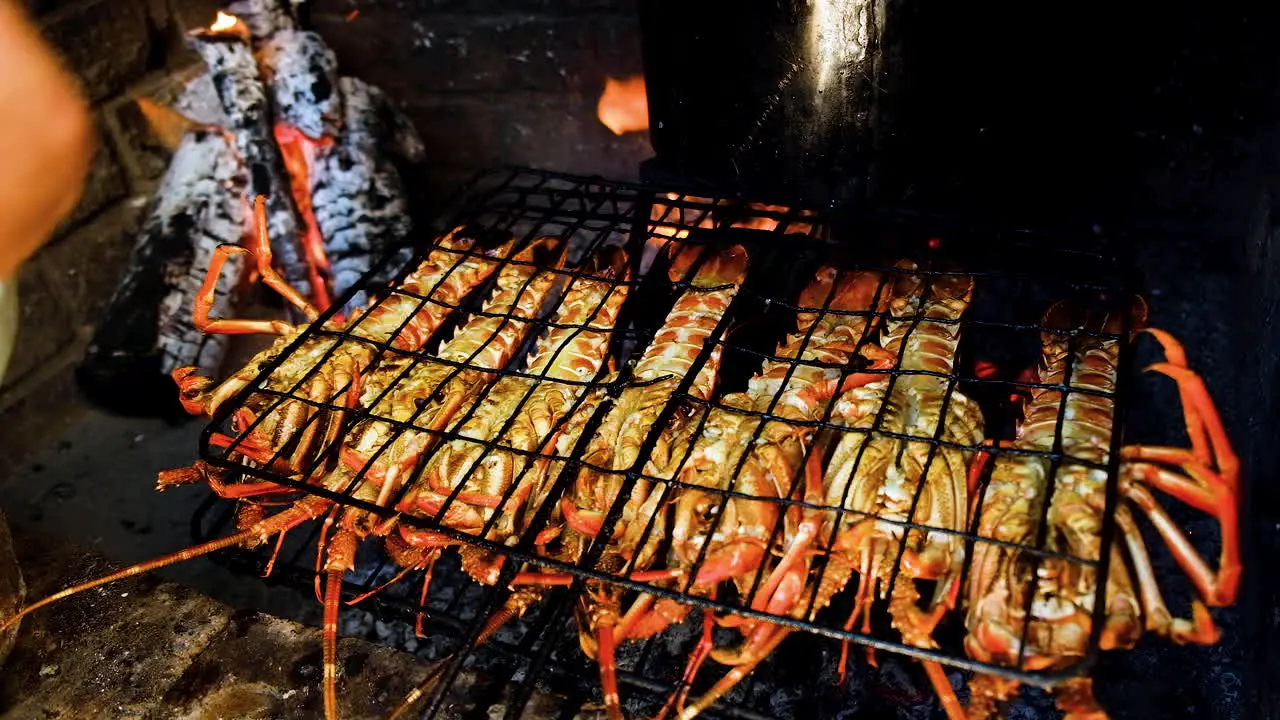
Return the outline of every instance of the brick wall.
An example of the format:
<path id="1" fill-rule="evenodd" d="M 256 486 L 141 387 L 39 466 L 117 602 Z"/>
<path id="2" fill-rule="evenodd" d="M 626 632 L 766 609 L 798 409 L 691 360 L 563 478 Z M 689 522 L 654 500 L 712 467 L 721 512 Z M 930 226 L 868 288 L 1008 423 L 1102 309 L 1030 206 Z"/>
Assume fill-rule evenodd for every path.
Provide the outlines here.
<path id="1" fill-rule="evenodd" d="M 430 203 L 479 170 L 502 162 L 628 179 L 651 152 L 644 133 L 617 137 L 596 121 L 595 110 L 606 76 L 620 77 L 642 71 L 635 3 L 618 0 L 312 0 L 311 21 L 338 54 L 342 71 L 381 86 L 419 128 L 428 147 L 426 186 L 414 193 Z M 208 24 L 222 3 L 215 0 L 26 0 L 48 40 L 60 50 L 92 101 L 101 139 L 83 201 L 55 238 L 22 269 L 18 281 L 23 316 L 14 356 L 0 390 L 0 420 L 7 436 L 0 443 L 0 470 L 59 425 L 72 419 L 78 406 L 71 375 L 120 277 L 132 246 L 132 233 L 169 155 L 152 140 L 135 104 L 138 97 L 172 100 L 182 79 L 202 69 L 181 38 L 188 29 Z"/>

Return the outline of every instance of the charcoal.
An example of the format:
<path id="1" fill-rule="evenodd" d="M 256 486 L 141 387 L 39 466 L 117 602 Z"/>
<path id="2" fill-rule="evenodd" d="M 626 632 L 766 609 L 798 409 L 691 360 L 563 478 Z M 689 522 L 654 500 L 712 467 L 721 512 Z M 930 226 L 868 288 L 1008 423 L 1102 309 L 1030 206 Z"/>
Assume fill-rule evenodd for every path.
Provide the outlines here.
<path id="1" fill-rule="evenodd" d="M 242 171 L 235 152 L 222 133 L 198 131 L 189 133 L 179 145 L 157 191 L 153 207 L 138 236 L 127 274 L 112 298 L 77 374 L 81 388 L 91 400 L 123 414 L 170 415 L 180 412 L 176 388 L 168 373 L 179 367 L 196 364 L 203 374 L 215 375 L 226 352 L 227 336 L 201 334 L 192 323 L 193 304 L 217 245 L 238 242 L 248 219 L 242 196 Z M 224 268 L 216 290 L 212 313 L 217 316 L 230 314 L 232 292 L 243 275 L 243 258 L 233 256 Z"/>
<path id="2" fill-rule="evenodd" d="M 335 297 L 339 297 L 358 282 L 378 259 L 388 254 L 395 256 L 373 280 L 376 284 L 390 280 L 389 275 L 409 261 L 411 251 L 406 242 L 410 226 L 405 190 L 396 166 L 384 150 L 390 137 L 386 99 L 380 91 L 355 78 L 342 77 L 338 83 L 344 110 L 342 131 L 334 143 L 317 157 L 311 180 L 315 215 L 331 261 Z M 361 291 L 347 304 L 347 309 L 360 306 L 369 298 Z"/>
<path id="3" fill-rule="evenodd" d="M 257 65 L 250 47 L 236 38 L 198 34 L 191 41 L 207 64 L 227 118 L 225 128 L 235 139 L 235 147 L 248 170 L 250 194 L 267 196 L 268 231 L 275 260 L 287 282 L 305 296 L 311 295 L 307 270 L 298 240 L 299 232 L 296 212 L 284 171 L 283 162 L 273 136 L 270 105 L 265 85 L 260 79 Z"/>

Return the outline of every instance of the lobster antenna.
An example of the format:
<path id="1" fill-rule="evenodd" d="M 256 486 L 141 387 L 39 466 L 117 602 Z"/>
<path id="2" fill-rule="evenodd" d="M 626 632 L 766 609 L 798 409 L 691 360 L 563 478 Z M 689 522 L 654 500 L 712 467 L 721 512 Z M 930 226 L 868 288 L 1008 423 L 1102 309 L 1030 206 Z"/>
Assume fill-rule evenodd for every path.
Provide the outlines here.
<path id="1" fill-rule="evenodd" d="M 251 529 L 131 566 L 116 572 L 60 591 L 22 609 L 14 615 L 0 623 L 0 634 L 8 629 L 28 614 L 57 601 L 98 587 L 192 559 L 235 545 L 258 534 L 256 529 Z"/>
<path id="2" fill-rule="evenodd" d="M 323 513 L 332 502 L 313 496 L 300 501 L 288 509 L 239 532 L 148 561 L 136 564 L 105 576 L 65 589 L 24 608 L 0 624 L 1 633 L 32 612 L 62 599 L 120 580 L 129 578 L 199 557 L 252 540 L 256 544 L 275 534 L 292 528 Z"/>

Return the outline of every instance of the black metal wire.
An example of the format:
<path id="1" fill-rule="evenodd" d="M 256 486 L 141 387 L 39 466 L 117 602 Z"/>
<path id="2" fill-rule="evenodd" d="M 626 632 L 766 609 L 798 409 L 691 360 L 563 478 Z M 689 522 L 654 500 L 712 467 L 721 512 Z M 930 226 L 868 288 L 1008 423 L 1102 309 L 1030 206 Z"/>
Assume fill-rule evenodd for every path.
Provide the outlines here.
<path id="1" fill-rule="evenodd" d="M 563 268 L 535 268 L 556 275 L 562 288 L 589 281 L 629 291 L 621 318 L 614 328 L 591 327 L 601 307 L 579 326 L 557 320 L 552 301 L 531 316 L 480 310 L 499 273 L 522 262 L 497 257 L 498 269 L 461 301 L 433 340 L 417 350 L 354 335 L 328 312 L 260 368 L 256 379 L 217 409 L 201 443 L 204 459 L 247 480 L 275 482 L 290 493 L 305 492 L 404 526 L 437 532 L 451 542 L 506 558 L 497 586 L 460 616 L 453 613 L 466 592 L 455 587 L 450 605 L 385 602 L 376 594 L 365 605 L 377 613 L 408 619 L 423 610 L 463 640 L 430 704 L 438 709 L 467 661 L 481 624 L 511 595 L 507 585 L 523 565 L 573 577 L 568 588 L 552 593 L 559 608 L 576 601 L 587 579 L 780 624 L 820 635 L 1042 685 L 1079 673 L 1086 665 L 1034 672 L 976 662 L 965 655 L 958 639 L 935 649 L 907 647 L 886 625 L 882 610 L 871 634 L 843 630 L 849 593 L 842 593 L 813 620 L 769 615 L 749 608 L 764 579 L 756 575 L 742 594 L 693 595 L 691 584 L 709 551 L 705 544 L 680 584 L 636 581 L 596 567 L 634 486 L 643 480 L 667 500 L 692 487 L 717 498 L 716 528 L 729 502 L 759 499 L 735 486 L 745 454 L 726 488 L 692 486 L 680 473 L 693 450 L 686 447 L 671 477 L 650 475 L 645 468 L 667 420 L 682 408 L 700 411 L 698 432 L 710 412 L 739 414 L 752 421 L 757 437 L 766 423 L 786 425 L 808 433 L 865 434 L 859 460 L 872 436 L 928 444 L 925 472 L 943 447 L 971 453 L 980 448 L 945 441 L 942 425 L 920 437 L 882 426 L 883 408 L 868 431 L 833 423 L 829 406 L 816 421 L 796 421 L 777 415 L 775 396 L 762 411 L 726 406 L 718 397 L 744 389 L 743 383 L 766 359 L 787 363 L 785 383 L 802 364 L 837 371 L 882 373 L 890 394 L 902 376 L 925 375 L 945 380 L 944 414 L 955 393 L 963 393 L 983 407 L 988 437 L 1009 424 L 1010 407 L 999 401 L 1018 389 L 1043 388 L 1074 393 L 1091 391 L 1060 385 L 1018 382 L 978 372 L 978 361 L 994 360 L 1010 371 L 1034 364 L 1039 357 L 1040 313 L 1061 298 L 1112 311 L 1124 305 L 1132 290 L 1132 278 L 1099 240 L 964 226 L 892 212 L 833 219 L 791 208 L 770 208 L 732 200 L 667 194 L 649 187 L 521 169 L 504 169 L 479 176 L 466 190 L 454 216 L 430 231 L 438 234 L 464 224 L 509 233 L 519 248 L 537 236 L 555 235 L 566 239 L 573 261 Z M 613 397 L 635 385 L 630 365 L 653 340 L 677 295 L 690 289 L 698 263 L 675 282 L 666 277 L 667 260 L 659 256 L 644 277 L 636 276 L 641 257 L 661 254 L 645 243 L 679 248 L 745 246 L 750 260 L 746 279 L 690 369 L 651 424 L 634 466 L 619 471 L 590 464 L 580 456 L 589 437 L 612 407 L 608 400 L 598 405 L 574 451 L 563 455 L 539 437 L 532 447 L 516 447 L 506 436 L 538 384 L 560 384 L 577 399 L 552 425 L 558 432 L 594 391 Z M 817 308 L 801 307 L 795 300 L 820 263 L 883 274 L 886 293 L 900 258 L 916 259 L 925 290 L 945 275 L 964 274 L 975 280 L 973 304 L 957 322 L 961 341 L 953 374 L 891 368 L 876 370 L 773 357 L 775 342 L 793 331 L 796 312 L 856 316 L 910 323 L 908 337 L 922 317 L 888 318 L 871 310 L 832 310 L 830 296 Z M 493 501 L 501 513 L 517 503 L 516 492 L 538 461 L 560 463 L 540 506 L 530 508 L 528 525 L 511 537 L 494 537 L 498 511 L 475 530 L 444 522 L 451 510 L 468 509 L 458 486 L 445 494 L 434 517 L 400 515 L 396 509 L 440 448 L 452 442 L 481 447 L 481 459 L 514 455 L 524 466 Z M 369 469 L 391 445 L 384 442 L 339 487 L 316 484 L 340 465 L 338 443 L 324 448 L 288 474 L 245 458 L 238 445 L 287 405 L 308 408 L 305 423 L 323 437 L 326 423 L 341 420 L 339 437 L 375 423 L 392 438 L 413 434 L 432 438 L 386 506 L 374 504 Z M 1091 568 L 1104 578 L 1114 523 L 1118 454 L 1113 447 L 1109 464 L 1089 466 L 1109 474 L 1101 557 L 1081 558 L 1035 545 L 1022 546 L 979 536 L 976 521 L 966 527 L 934 527 L 911 521 L 923 487 L 915 487 L 907 519 L 879 517 L 874 509 L 812 503 L 800 494 L 802 467 L 777 480 L 779 518 L 794 508 L 835 518 L 815 547 L 830 548 L 840 527 L 867 518 L 905 538 L 932 533 L 953 536 L 966 545 L 1000 543 L 1036 559 L 1050 558 Z M 347 383 L 308 397 L 306 389 L 347 342 L 370 348 L 375 359 L 362 373 L 361 383 L 400 364 L 398 381 L 428 368 L 444 377 L 405 419 L 372 414 L 377 402 L 346 408 Z M 622 476 L 622 488 L 604 516 L 603 530 L 584 555 L 571 562 L 541 554 L 537 538 L 555 522 L 555 509 L 582 469 Z M 555 328 L 608 333 L 619 372 L 561 381 L 526 371 L 523 360 L 534 339 Z M 505 328 L 522 327 L 519 350 L 501 370 L 433 356 L 437 345 L 473 318 L 502 318 Z M 533 675 L 513 689 L 509 718 L 570 661 L 554 627 L 539 625 L 523 656 Z M 470 438 L 458 430 L 480 410 L 480 397 L 501 378 L 520 378 L 525 388 L 491 438 Z M 475 383 L 456 420 L 442 430 L 425 427 L 441 392 L 463 375 Z M 644 643 L 638 667 L 622 670 L 623 685 L 668 693 L 680 677 L 648 675 L 653 643 Z M 586 263 L 607 245 L 623 246 L 631 256 L 632 278 L 603 278 Z M 380 554 L 348 581 L 343 597 L 366 593 L 397 570 Z M 714 348 L 722 352 L 717 397 L 700 401 L 688 389 Z M 331 343 L 301 378 L 278 377 L 282 364 L 310 342 L 327 338 Z M 311 582 L 316 575 L 299 550 L 283 555 L 276 572 L 288 582 Z M 1053 451 L 993 448 L 994 456 L 1039 456 L 1054 464 L 1082 461 L 1062 455 L 1060 422 Z M 426 254 L 404 266 L 379 304 L 397 293 L 419 309 L 440 298 L 394 289 Z M 1125 348 L 1115 393 L 1108 397 L 1121 420 L 1129 358 Z M 761 717 L 761 708 L 735 707 L 731 695 L 717 706 L 729 717 Z M 248 429 L 230 426 L 240 408 L 250 408 L 254 419 Z M 1096 653 L 1100 623 L 1096 621 L 1086 661 Z M 381 264 L 351 291 L 370 290 L 369 279 L 383 270 Z M 783 535 L 782 522 L 765 530 L 772 543 Z M 229 448 L 210 441 L 217 433 L 235 438 Z M 272 448 L 276 459 L 287 458 L 293 445 Z M 589 698 L 596 690 L 585 686 L 570 694 Z M 1100 608 L 1105 583 L 1099 582 L 1094 607 Z M 737 333 L 729 329 L 743 319 L 753 324 Z M 815 604 L 816 585 L 806 591 L 808 606 Z M 656 529 L 650 517 L 642 542 Z M 959 625 L 960 610 L 943 624 Z M 479 252 L 457 252 L 458 262 Z M 865 332 L 853 355 L 871 338 Z M 262 557 L 247 566 L 262 571 Z M 886 584 L 897 582 L 896 564 Z M 904 541 L 890 555 L 905 552 Z"/>

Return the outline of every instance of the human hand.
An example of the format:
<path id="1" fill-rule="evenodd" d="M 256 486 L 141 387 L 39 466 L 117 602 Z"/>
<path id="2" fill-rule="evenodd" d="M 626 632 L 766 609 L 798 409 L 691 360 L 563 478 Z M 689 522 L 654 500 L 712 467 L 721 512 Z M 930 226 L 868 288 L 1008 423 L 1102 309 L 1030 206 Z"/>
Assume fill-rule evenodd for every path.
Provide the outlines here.
<path id="1" fill-rule="evenodd" d="M 48 47 L 18 1 L 0 0 L 0 158 L 4 159 L 0 165 L 0 283 L 12 277 L 18 266 L 39 248 L 78 202 L 94 149 L 94 132 L 87 107 L 75 81 L 62 67 L 54 52 Z"/>

